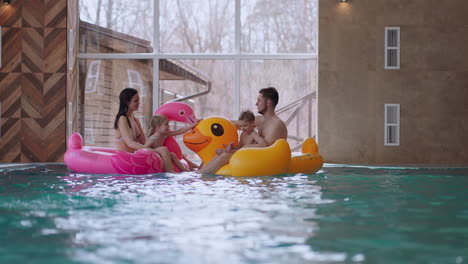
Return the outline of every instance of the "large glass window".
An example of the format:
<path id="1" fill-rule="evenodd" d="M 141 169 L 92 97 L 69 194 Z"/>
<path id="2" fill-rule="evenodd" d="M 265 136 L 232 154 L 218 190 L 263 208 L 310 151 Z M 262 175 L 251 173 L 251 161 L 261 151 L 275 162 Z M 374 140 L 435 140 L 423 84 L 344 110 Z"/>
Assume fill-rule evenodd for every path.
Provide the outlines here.
<path id="1" fill-rule="evenodd" d="M 148 124 L 152 114 L 152 104 L 151 104 L 153 81 L 152 74 L 152 60 L 98 60 L 90 59 L 88 60 L 81 60 L 79 69 L 80 73 L 79 84 L 80 111 L 82 114 L 79 119 L 81 130 L 86 145 L 101 146 L 114 146 L 116 141 L 115 136 L 114 125 L 115 117 L 118 111 L 119 103 L 119 95 L 121 90 L 127 87 L 138 89 L 141 103 L 139 111 L 134 114 L 140 121 L 145 131 L 149 128 Z"/>
<path id="2" fill-rule="evenodd" d="M 235 10 L 235 1 L 229 0 L 212 0 L 204 1 L 182 0 L 160 0 L 160 34 L 161 52 L 168 53 L 230 53 L 234 52 Z"/>
<path id="3" fill-rule="evenodd" d="M 112 128 L 113 116 L 118 103 L 116 97 L 122 88 L 131 87 L 137 88 L 144 99 L 140 116 L 144 124 L 159 105 L 172 100 L 180 100 L 192 105 L 198 118 L 218 115 L 236 120 L 241 110 L 248 109 L 256 112 L 255 104 L 259 89 L 271 86 L 276 87 L 281 95 L 277 111 L 281 118 L 287 122 L 291 146 L 300 141 L 304 136 L 315 136 L 317 88 L 317 0 L 295 0 L 281 1 L 259 0 L 145 0 L 138 1 L 122 0 L 80 0 L 80 54 L 80 92 L 83 96 L 81 131 L 84 135 L 86 143 L 113 147 Z M 99 103 L 94 97 L 107 98 L 109 105 Z M 102 115 L 101 106 L 105 108 L 107 116 Z"/>
<path id="4" fill-rule="evenodd" d="M 80 0 L 79 10 L 80 14 L 80 51 L 87 53 L 95 52 L 100 53 L 113 53 L 128 52 L 137 53 L 152 52 L 151 48 L 154 34 L 154 13 L 154 2 L 150 0 L 135 1 L 131 0 Z"/>
<path id="5" fill-rule="evenodd" d="M 290 0 L 286 1 L 256 0 L 250 0 L 246 1 L 241 1 L 241 21 L 242 39 L 241 46 L 243 52 L 258 53 L 307 53 L 316 52 L 317 20 L 317 1 Z"/>
<path id="6" fill-rule="evenodd" d="M 188 101 L 193 107 L 198 119 L 203 118 L 208 116 L 217 115 L 223 116 L 231 118 L 233 113 L 233 106 L 235 102 L 231 95 L 234 88 L 234 64 L 232 60 L 179 60 L 178 62 L 197 70 L 198 76 L 201 80 L 187 78 L 184 80 L 164 80 L 162 74 L 164 73 L 160 71 L 160 84 L 159 88 L 162 94 L 162 103 L 179 98 L 188 96 L 195 93 L 210 90 L 206 95 L 194 98 Z"/>

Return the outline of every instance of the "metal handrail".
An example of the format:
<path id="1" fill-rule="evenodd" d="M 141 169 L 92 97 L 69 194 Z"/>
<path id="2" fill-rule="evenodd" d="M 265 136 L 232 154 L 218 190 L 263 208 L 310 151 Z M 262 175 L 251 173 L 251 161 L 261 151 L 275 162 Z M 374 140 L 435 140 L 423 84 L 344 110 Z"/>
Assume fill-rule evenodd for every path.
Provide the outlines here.
<path id="1" fill-rule="evenodd" d="M 171 100 L 167 101 L 170 102 L 178 102 L 188 100 L 194 98 L 199 97 L 203 95 L 208 94 L 211 90 L 212 83 L 211 82 L 207 82 L 207 86 L 206 84 L 207 89 L 203 91 L 193 94 L 178 98 Z"/>
<path id="2" fill-rule="evenodd" d="M 316 96 L 316 91 L 308 94 L 284 106 L 276 111 L 277 114 L 280 114 L 292 109 L 294 109 L 293 113 L 289 116 L 285 123 L 287 127 L 290 123 L 295 119 L 293 118 L 298 118 L 299 111 L 303 109 L 305 105 L 309 104 L 311 106 L 312 102 L 312 98 Z M 288 132 L 288 138 L 299 142 L 299 143 L 291 147 L 291 151 L 295 151 L 301 147 L 302 141 L 306 138 L 295 135 L 290 135 Z M 308 119 L 308 130 L 310 134 L 311 128 L 311 116 L 312 114 L 309 108 Z M 315 135 L 310 135 L 309 133 L 308 137 L 315 137 Z"/>
<path id="3" fill-rule="evenodd" d="M 297 103 L 301 102 L 306 99 L 310 99 L 316 95 L 316 91 L 314 91 L 310 93 L 301 97 L 294 101 L 282 107 L 277 110 L 276 109 L 276 114 L 280 114 L 294 107 L 294 105 L 299 104 Z"/>

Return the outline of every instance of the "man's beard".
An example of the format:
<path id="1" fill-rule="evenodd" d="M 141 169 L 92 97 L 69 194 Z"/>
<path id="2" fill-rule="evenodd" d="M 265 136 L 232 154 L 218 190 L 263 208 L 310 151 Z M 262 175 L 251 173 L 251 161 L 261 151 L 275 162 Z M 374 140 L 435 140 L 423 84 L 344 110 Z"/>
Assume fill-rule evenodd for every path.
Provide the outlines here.
<path id="1" fill-rule="evenodd" d="M 265 112 L 265 106 L 263 109 L 259 110 L 258 111 L 259 114 L 263 115 Z"/>

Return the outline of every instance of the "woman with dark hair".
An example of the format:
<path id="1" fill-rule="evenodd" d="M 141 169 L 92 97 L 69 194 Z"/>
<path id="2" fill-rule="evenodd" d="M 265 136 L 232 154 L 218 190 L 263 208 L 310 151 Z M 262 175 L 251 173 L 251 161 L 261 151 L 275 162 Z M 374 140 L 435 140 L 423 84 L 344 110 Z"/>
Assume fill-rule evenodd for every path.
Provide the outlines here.
<path id="1" fill-rule="evenodd" d="M 141 125 L 138 119 L 134 117 L 134 112 L 138 110 L 140 102 L 140 99 L 137 90 L 130 88 L 126 88 L 121 91 L 119 98 L 120 100 L 119 110 L 115 118 L 114 129 L 116 129 L 117 149 L 132 153 L 140 149 L 147 149 L 156 152 L 163 159 L 163 167 L 166 172 L 175 172 L 174 166 L 172 163 L 170 153 L 167 147 L 160 147 L 157 151 L 154 149 L 144 145 L 146 142 L 146 138 Z"/>
<path id="2" fill-rule="evenodd" d="M 117 149 L 132 153 L 139 149 L 146 148 L 144 145 L 146 140 L 142 127 L 138 119 L 134 117 L 134 112 L 138 110 L 140 102 L 140 98 L 136 89 L 130 88 L 126 88 L 121 91 L 119 98 L 120 99 L 119 110 L 116 116 L 114 124 L 114 129 L 116 129 Z"/>

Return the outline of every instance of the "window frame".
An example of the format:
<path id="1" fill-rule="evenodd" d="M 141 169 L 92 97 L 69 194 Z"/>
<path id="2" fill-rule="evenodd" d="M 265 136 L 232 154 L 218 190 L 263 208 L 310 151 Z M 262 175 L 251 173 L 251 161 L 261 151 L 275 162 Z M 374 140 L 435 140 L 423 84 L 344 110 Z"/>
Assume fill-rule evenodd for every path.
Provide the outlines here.
<path id="1" fill-rule="evenodd" d="M 240 98 L 241 60 L 312 60 L 317 62 L 318 55 L 316 53 L 241 53 L 241 0 L 235 0 L 235 48 L 234 53 L 159 53 L 160 45 L 160 25 L 159 21 L 160 15 L 159 4 L 159 0 L 155 0 L 153 7 L 153 19 L 154 31 L 153 38 L 154 48 L 152 53 L 78 53 L 77 56 L 79 60 L 93 59 L 97 60 L 142 59 L 153 59 L 153 96 L 152 109 L 157 109 L 160 105 L 159 90 L 159 60 L 164 59 L 196 59 L 200 60 L 207 59 L 224 59 L 233 60 L 235 64 L 234 78 L 235 82 L 233 112 L 236 117 L 240 112 Z"/>
<path id="2" fill-rule="evenodd" d="M 400 104 L 384 104 L 384 146 L 400 146 Z M 396 127 L 395 142 L 389 142 L 390 140 L 390 136 L 387 129 L 391 127 Z M 389 109 L 393 107 L 395 107 L 395 122 L 389 122 L 388 118 L 389 110 Z"/>
<path id="3" fill-rule="evenodd" d="M 400 69 L 400 27 L 385 27 L 385 39 L 384 46 L 385 44 L 384 55 L 385 60 L 384 65 L 384 69 Z M 397 41 L 396 46 L 388 46 L 388 38 L 389 32 L 392 30 L 396 30 L 397 34 Z M 388 63 L 389 58 L 388 57 L 388 51 L 391 50 L 396 50 L 397 54 L 396 56 L 397 56 L 396 60 L 397 64 L 396 66 L 389 66 Z"/>

